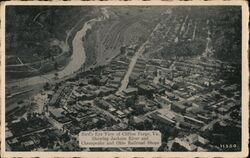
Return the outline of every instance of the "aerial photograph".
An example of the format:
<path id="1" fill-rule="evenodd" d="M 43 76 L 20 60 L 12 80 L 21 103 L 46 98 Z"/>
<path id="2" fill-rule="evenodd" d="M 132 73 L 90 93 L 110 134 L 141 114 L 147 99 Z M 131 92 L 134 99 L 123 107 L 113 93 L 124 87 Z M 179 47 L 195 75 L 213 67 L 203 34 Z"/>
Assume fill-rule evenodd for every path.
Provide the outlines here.
<path id="1" fill-rule="evenodd" d="M 99 151 L 112 152 L 177 152 L 181 151 L 192 152 L 232 152 L 241 151 L 242 147 L 242 55 L 242 6 L 148 6 L 107 6 L 90 5 L 86 6 L 30 5 L 8 5 L 5 12 L 5 123 L 5 151 L 70 151 L 93 152 Z M 91 147 L 79 145 L 79 134 L 83 131 L 156 131 L 161 132 L 161 141 L 159 146 L 155 147 L 140 146 L 134 147 Z M 144 143 L 130 140 L 130 143 Z"/>

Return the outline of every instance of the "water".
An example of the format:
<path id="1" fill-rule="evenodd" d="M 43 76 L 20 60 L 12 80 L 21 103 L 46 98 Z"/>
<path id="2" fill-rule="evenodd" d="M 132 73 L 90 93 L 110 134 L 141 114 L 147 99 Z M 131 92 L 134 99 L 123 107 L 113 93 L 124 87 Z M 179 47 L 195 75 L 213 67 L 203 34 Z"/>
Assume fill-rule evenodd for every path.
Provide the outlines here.
<path id="1" fill-rule="evenodd" d="M 104 7 L 102 10 L 103 14 L 103 16 L 98 18 L 95 18 L 86 22 L 80 31 L 77 32 L 72 42 L 72 54 L 70 62 L 66 65 L 64 69 L 58 72 L 58 78 L 63 78 L 72 74 L 81 68 L 81 66 L 85 63 L 86 57 L 83 41 L 82 40 L 83 38 L 86 34 L 87 30 L 91 29 L 92 26 L 95 22 L 105 20 L 107 17 L 107 11 Z M 33 85 L 47 82 L 53 80 L 55 80 L 55 74 L 53 73 L 49 73 L 49 74 L 22 79 L 16 80 L 10 83 L 7 84 L 11 86 L 16 86 L 21 87 Z"/>

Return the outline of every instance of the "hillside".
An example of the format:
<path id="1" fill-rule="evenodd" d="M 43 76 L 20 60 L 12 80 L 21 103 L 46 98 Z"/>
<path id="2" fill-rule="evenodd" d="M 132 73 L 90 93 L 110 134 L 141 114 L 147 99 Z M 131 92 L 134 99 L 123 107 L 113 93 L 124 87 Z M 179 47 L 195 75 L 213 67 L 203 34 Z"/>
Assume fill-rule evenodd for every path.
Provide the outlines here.
<path id="1" fill-rule="evenodd" d="M 190 7 L 173 7 L 172 14 L 168 14 L 161 18 L 160 28 L 152 40 L 153 43 L 151 49 L 148 50 L 149 55 L 153 57 L 159 58 L 164 57 L 164 58 L 175 57 L 186 57 L 199 56 L 213 58 L 226 61 L 233 61 L 240 62 L 241 60 L 241 38 L 241 12 L 240 7 L 227 7 L 221 6 L 211 7 L 201 7 L 194 6 Z"/>
<path id="2" fill-rule="evenodd" d="M 113 57 L 119 54 L 121 47 L 135 45 L 140 46 L 148 37 L 159 20 L 160 15 L 169 8 L 163 7 L 157 7 L 157 9 L 154 7 L 123 7 L 118 6 L 114 7 L 106 7 L 108 15 L 109 13 L 109 18 L 104 21 L 100 22 L 92 28 L 88 35 L 85 38 L 84 46 L 89 60 L 85 61 L 87 65 L 96 64 L 103 64 Z"/>
<path id="3" fill-rule="evenodd" d="M 46 6 L 24 6 L 20 7 L 16 6 L 10 6 L 6 8 L 6 53 L 7 57 L 6 64 L 9 65 L 16 64 L 20 64 L 20 60 L 24 63 L 28 63 L 45 59 L 49 60 L 61 53 L 65 52 L 70 54 L 69 44 L 71 43 L 70 41 L 74 35 L 75 30 L 70 31 L 75 25 L 79 20 L 86 21 L 91 15 L 92 7 L 74 7 L 54 6 L 50 7 Z"/>

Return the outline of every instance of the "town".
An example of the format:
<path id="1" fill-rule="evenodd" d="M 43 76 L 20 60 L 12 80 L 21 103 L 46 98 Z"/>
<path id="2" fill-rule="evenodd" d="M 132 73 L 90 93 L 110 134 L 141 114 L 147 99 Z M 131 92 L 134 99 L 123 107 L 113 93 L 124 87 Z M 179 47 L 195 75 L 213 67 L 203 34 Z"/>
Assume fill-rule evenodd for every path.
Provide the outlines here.
<path id="1" fill-rule="evenodd" d="M 7 150 L 18 151 L 144 151 L 241 151 L 241 63 L 220 60 L 212 57 L 214 53 L 212 43 L 213 37 L 212 32 L 213 28 L 210 20 L 196 21 L 186 15 L 174 15 L 169 11 L 163 13 L 161 18 L 147 39 L 143 42 L 135 42 L 129 45 L 122 46 L 119 53 L 106 64 L 94 67 L 86 71 L 81 70 L 75 76 L 59 82 L 47 82 L 39 92 L 30 99 L 17 102 L 15 108 L 9 109 L 6 113 L 6 138 Z M 159 148 L 80 148 L 78 139 L 80 131 L 116 131 L 153 130 L 160 131 L 162 135 L 162 142 Z M 183 45 L 199 43 L 204 50 L 200 55 L 192 54 L 178 56 L 173 50 L 180 50 L 179 42 Z M 222 144 L 232 144 L 232 148 L 225 148 Z"/>

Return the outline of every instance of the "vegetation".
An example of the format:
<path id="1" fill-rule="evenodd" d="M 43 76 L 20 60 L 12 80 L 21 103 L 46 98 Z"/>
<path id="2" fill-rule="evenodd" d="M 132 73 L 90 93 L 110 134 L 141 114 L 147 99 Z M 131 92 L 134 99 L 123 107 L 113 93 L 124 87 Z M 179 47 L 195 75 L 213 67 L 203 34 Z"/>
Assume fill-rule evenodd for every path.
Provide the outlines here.
<path id="1" fill-rule="evenodd" d="M 8 6 L 6 9 L 6 56 L 16 56 L 20 58 L 25 63 L 50 58 L 59 54 L 62 52 L 62 48 L 58 47 L 59 44 L 54 45 L 50 44 L 54 41 L 65 42 L 62 44 L 66 45 L 66 40 L 67 34 L 82 17 L 83 15 L 88 16 L 93 7 L 76 7 L 54 6 L 31 6 L 24 6 L 20 7 L 16 6 Z M 7 64 L 15 64 L 17 63 L 15 59 L 11 59 L 13 60 L 9 62 L 7 57 Z M 70 45 L 70 41 L 68 41 Z"/>
<path id="2" fill-rule="evenodd" d="M 241 34 L 242 36 L 241 27 L 241 14 L 240 7 L 234 7 L 236 8 L 231 8 L 223 9 L 217 11 L 217 16 L 215 16 L 215 20 L 212 21 L 211 25 L 213 25 L 213 37 L 212 35 L 213 40 L 213 44 L 215 51 L 216 51 L 214 55 L 218 58 L 224 60 L 242 61 L 241 60 Z"/>
<path id="3" fill-rule="evenodd" d="M 211 32 L 212 46 L 214 50 L 213 57 L 226 61 L 241 61 L 241 47 L 241 34 L 242 36 L 241 27 L 241 8 L 233 6 L 232 7 L 224 6 L 219 6 L 221 7 L 215 6 L 217 7 L 192 7 L 189 12 L 190 18 L 198 19 L 201 20 L 201 24 L 197 25 L 201 28 L 206 24 L 207 20 L 209 20 L 208 26 Z M 188 8 L 185 9 L 178 7 L 174 9 L 177 14 L 183 15 L 187 14 Z M 204 34 L 204 38 L 206 38 L 206 31 L 202 31 Z M 196 47 L 191 48 L 196 50 Z M 201 51 L 197 51 L 198 54 Z"/>
<path id="4" fill-rule="evenodd" d="M 169 20 L 163 18 L 162 20 L 170 30 L 166 38 L 166 43 L 160 51 L 161 56 L 165 57 L 165 58 L 173 56 L 195 56 L 203 54 L 207 48 L 208 38 L 210 38 L 210 42 L 208 47 L 210 51 L 208 56 L 225 61 L 232 61 L 241 62 L 241 12 L 240 7 L 228 7 L 223 6 L 209 7 L 200 7 L 196 6 L 194 7 L 174 7 L 172 17 L 169 17 Z"/>
<path id="5" fill-rule="evenodd" d="M 165 46 L 164 51 L 162 51 L 162 55 L 164 56 L 168 55 L 173 56 L 193 56 L 197 55 L 201 53 L 205 50 L 206 46 L 206 41 L 203 39 L 196 39 L 192 41 L 184 41 L 184 40 L 177 43 L 172 43 L 168 46 Z"/>

